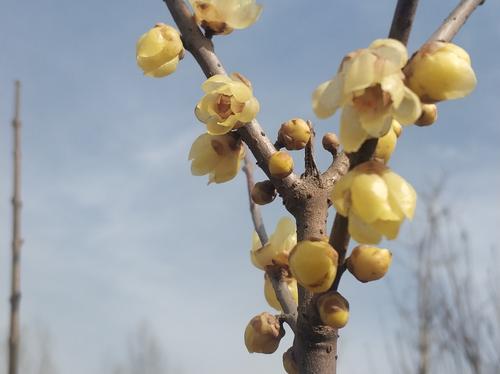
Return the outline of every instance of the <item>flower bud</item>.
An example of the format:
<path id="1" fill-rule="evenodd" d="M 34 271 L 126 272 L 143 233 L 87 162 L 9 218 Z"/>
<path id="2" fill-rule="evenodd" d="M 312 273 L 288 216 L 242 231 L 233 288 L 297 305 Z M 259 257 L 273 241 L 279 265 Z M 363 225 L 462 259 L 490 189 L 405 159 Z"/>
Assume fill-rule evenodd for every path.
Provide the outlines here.
<path id="1" fill-rule="evenodd" d="M 323 148 L 327 151 L 331 153 L 336 153 L 340 145 L 340 141 L 335 133 L 326 133 L 323 137 L 322 142 Z"/>
<path id="2" fill-rule="evenodd" d="M 401 135 L 402 131 L 402 127 L 400 123 L 396 121 L 393 121 L 392 124 L 392 129 L 395 133 L 398 139 Z"/>
<path id="3" fill-rule="evenodd" d="M 284 332 L 277 318 L 266 312 L 264 312 L 251 319 L 245 330 L 244 338 L 246 347 L 249 353 L 263 353 L 270 354 L 276 351 L 279 345 L 280 340 L 284 336 Z"/>
<path id="4" fill-rule="evenodd" d="M 298 366 L 295 360 L 293 352 L 293 348 L 289 348 L 283 355 L 283 365 L 285 370 L 287 374 L 299 374 L 299 371 Z"/>
<path id="5" fill-rule="evenodd" d="M 183 45 L 178 31 L 172 27 L 162 23 L 158 23 L 157 25 L 141 36 L 136 46 L 136 57 L 138 66 L 142 69 L 145 75 L 158 78 L 166 76 L 174 72 L 180 59 L 182 58 L 184 51 Z"/>
<path id="6" fill-rule="evenodd" d="M 414 124 L 422 127 L 432 125 L 437 119 L 437 106 L 434 104 L 423 104 L 422 107 L 422 113 L 418 120 Z"/>
<path id="7" fill-rule="evenodd" d="M 320 315 L 321 321 L 326 325 L 338 329 L 343 327 L 347 324 L 349 317 L 349 303 L 340 293 L 332 291 L 320 296 L 317 302 L 318 310 Z"/>
<path id="8" fill-rule="evenodd" d="M 264 292 L 267 303 L 273 308 L 279 311 L 282 311 L 282 308 L 277 297 L 272 284 L 271 280 L 265 272 Z M 298 291 L 297 282 L 294 278 L 288 277 L 285 280 L 285 281 L 290 292 L 292 296 L 296 303 L 298 302 Z"/>
<path id="9" fill-rule="evenodd" d="M 385 135 L 378 139 L 377 146 L 374 153 L 374 157 L 381 160 L 386 164 L 389 160 L 396 147 L 397 141 L 397 135 L 394 129 L 394 123 L 400 126 L 398 122 L 393 119 L 393 126 L 389 132 Z"/>
<path id="10" fill-rule="evenodd" d="M 314 241 L 307 240 L 296 243 L 297 244 L 290 254 L 289 259 L 289 263 L 292 274 L 297 280 L 299 284 L 312 292 L 318 293 L 327 291 L 332 285 L 336 275 L 337 269 L 338 254 L 330 244 L 326 241 Z"/>
<path id="11" fill-rule="evenodd" d="M 292 173 L 294 165 L 292 157 L 288 153 L 284 151 L 278 151 L 271 155 L 269 159 L 268 164 L 269 170 L 272 176 L 279 179 L 283 179 Z"/>
<path id="12" fill-rule="evenodd" d="M 440 41 L 434 41 L 426 44 L 418 51 L 410 61 L 404 70 L 407 78 L 407 86 L 416 93 L 424 103 L 434 103 L 440 101 L 460 98 L 469 94 L 476 87 L 476 78 L 472 68 L 470 58 L 466 51 L 454 44 Z"/>
<path id="13" fill-rule="evenodd" d="M 300 150 L 304 148 L 308 142 L 311 136 L 311 130 L 307 122 L 302 119 L 298 118 L 294 118 L 282 124 L 278 134 L 278 142 L 282 144 L 286 149 L 291 150 Z"/>
<path id="14" fill-rule="evenodd" d="M 251 193 L 251 197 L 254 202 L 259 205 L 264 205 L 272 202 L 275 198 L 277 193 L 275 188 L 271 181 L 267 180 L 266 181 L 258 182 L 253 186 Z"/>
<path id="15" fill-rule="evenodd" d="M 392 261 L 392 253 L 388 250 L 366 245 L 360 245 L 355 247 L 351 255 L 347 260 L 347 266 L 349 271 L 361 282 L 367 282 L 377 280 L 383 277 L 387 272 Z"/>

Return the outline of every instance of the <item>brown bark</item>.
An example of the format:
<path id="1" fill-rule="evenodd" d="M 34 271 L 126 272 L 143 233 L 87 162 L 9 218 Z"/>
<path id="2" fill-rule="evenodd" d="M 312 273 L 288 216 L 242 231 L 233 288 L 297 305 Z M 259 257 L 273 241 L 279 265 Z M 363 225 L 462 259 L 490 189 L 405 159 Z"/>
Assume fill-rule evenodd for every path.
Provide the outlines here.
<path id="1" fill-rule="evenodd" d="M 20 82 L 16 80 L 15 89 L 15 112 L 13 121 L 12 121 L 14 136 L 13 169 L 13 193 L 12 204 L 13 208 L 12 243 L 11 292 L 10 303 L 10 320 L 9 343 L 8 370 L 8 374 L 17 374 L 18 370 L 19 342 L 19 332 L 20 328 L 19 315 L 19 307 L 21 294 L 20 289 L 20 258 L 22 242 L 20 230 L 20 224 L 21 198 L 20 194 L 21 172 L 21 153 L 20 132 L 21 128 L 20 113 Z"/>

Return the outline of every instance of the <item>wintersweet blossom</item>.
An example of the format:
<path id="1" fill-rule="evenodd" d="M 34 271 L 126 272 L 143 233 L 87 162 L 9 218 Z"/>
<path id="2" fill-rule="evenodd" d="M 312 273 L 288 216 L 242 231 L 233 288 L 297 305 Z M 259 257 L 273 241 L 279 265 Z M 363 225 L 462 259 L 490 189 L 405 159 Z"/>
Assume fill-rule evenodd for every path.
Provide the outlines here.
<path id="1" fill-rule="evenodd" d="M 215 75 L 206 80 L 202 86 L 205 95 L 196 106 L 195 110 L 196 118 L 207 125 L 207 132 L 212 135 L 219 135 L 226 134 L 234 128 L 238 128 L 253 120 L 259 111 L 259 104 L 257 100 L 253 95 L 252 88 L 250 82 L 240 74 L 232 74 L 231 76 L 219 75 Z"/>
<path id="2" fill-rule="evenodd" d="M 420 97 L 423 102 L 430 103 L 446 100 L 461 98 L 471 93 L 477 84 L 475 74 L 471 66 L 471 61 L 467 52 L 456 44 L 439 41 L 433 41 L 425 45 L 413 56 L 405 70 L 408 86 Z"/>
<path id="3" fill-rule="evenodd" d="M 194 10 L 196 22 L 202 27 L 213 34 L 229 34 L 235 29 L 241 29 L 249 27 L 256 22 L 262 11 L 262 6 L 255 3 L 255 0 L 189 0 Z"/>
<path id="4" fill-rule="evenodd" d="M 250 254 L 252 263 L 258 268 L 264 270 L 266 266 L 279 265 L 287 265 L 289 253 L 297 243 L 296 226 L 294 221 L 287 217 L 282 217 L 278 223 L 274 232 L 269 239 L 268 243 L 263 246 L 256 232 L 254 232 L 252 242 L 252 248 Z"/>
<path id="5" fill-rule="evenodd" d="M 235 177 L 240 168 L 240 163 L 244 155 L 244 149 L 241 141 L 237 136 L 230 134 L 216 136 L 208 134 L 202 134 L 193 143 L 189 154 L 189 158 L 192 162 L 191 167 L 192 174 L 198 176 L 209 174 L 209 183 L 221 183 L 229 181 Z"/>
<path id="6" fill-rule="evenodd" d="M 340 142 L 347 152 L 356 152 L 367 138 L 378 138 L 384 135 L 389 131 L 393 119 L 404 125 L 410 124 L 420 117 L 421 106 L 418 96 L 405 86 L 402 69 L 408 60 L 407 51 L 404 45 L 395 39 L 377 39 L 366 49 L 361 49 L 348 54 L 341 63 L 338 73 L 332 80 L 323 83 L 313 92 L 313 108 L 318 118 L 326 118 L 331 116 L 342 106 L 342 111 L 340 127 Z"/>
<path id="7" fill-rule="evenodd" d="M 405 218 L 412 219 L 414 214 L 416 203 L 416 193 L 412 186 L 401 177 L 392 171 L 381 162 L 373 161 L 368 161 L 354 168 L 338 181 L 334 187 L 331 196 L 333 204 L 338 213 L 348 218 L 348 231 L 353 238 L 360 243 L 377 244 L 384 236 L 388 239 L 395 239 L 399 232 L 400 227 Z"/>
<path id="8" fill-rule="evenodd" d="M 184 52 L 183 45 L 178 31 L 172 27 L 162 23 L 158 23 L 157 25 L 141 36 L 136 45 L 136 58 L 138 66 L 142 69 L 145 75 L 158 78 L 163 77 L 172 73 L 176 70 L 177 65 Z"/>

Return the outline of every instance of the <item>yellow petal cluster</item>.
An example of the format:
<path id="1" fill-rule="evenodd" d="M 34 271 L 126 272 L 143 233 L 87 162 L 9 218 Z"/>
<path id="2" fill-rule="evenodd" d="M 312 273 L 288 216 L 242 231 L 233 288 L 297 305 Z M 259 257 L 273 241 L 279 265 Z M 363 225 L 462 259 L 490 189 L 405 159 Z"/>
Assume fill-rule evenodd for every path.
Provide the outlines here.
<path id="1" fill-rule="evenodd" d="M 284 333 L 277 318 L 267 312 L 263 312 L 253 318 L 248 324 L 245 330 L 244 337 L 246 347 L 249 353 L 263 353 L 270 354 L 275 352 Z"/>
<path id="2" fill-rule="evenodd" d="M 336 275 L 337 271 L 338 254 L 328 242 L 324 241 L 314 241 L 307 240 L 298 242 L 290 254 L 289 261 L 291 273 L 297 280 L 299 284 L 312 292 L 318 293 L 327 291 L 332 285 Z"/>
<path id="3" fill-rule="evenodd" d="M 412 219 L 414 214 L 416 203 L 416 193 L 412 186 L 400 176 L 393 172 L 381 162 L 370 161 L 357 166 L 340 179 L 334 187 L 331 195 L 331 199 L 335 208 L 339 214 L 348 217 L 348 231 L 353 238 L 360 243 L 377 244 L 384 236 L 388 239 L 396 239 L 400 227 L 405 218 Z"/>
<path id="4" fill-rule="evenodd" d="M 440 101 L 461 98 L 472 92 L 476 85 L 476 79 L 475 74 L 471 66 L 471 61 L 467 52 L 463 49 L 455 44 L 439 41 L 434 41 L 427 44 L 420 49 L 410 61 L 405 70 L 407 77 L 407 84 L 420 98 L 424 103 L 432 103 Z"/>
<path id="5" fill-rule="evenodd" d="M 347 324 L 349 317 L 349 304 L 347 300 L 339 293 L 334 291 L 322 295 L 318 298 L 317 305 L 321 320 L 325 325 L 338 329 L 343 327 Z"/>
<path id="6" fill-rule="evenodd" d="M 377 280 L 383 277 L 387 272 L 392 261 L 392 254 L 389 250 L 371 246 L 361 245 L 353 249 L 351 256 L 347 260 L 348 269 L 360 282 L 367 282 Z"/>
<path id="7" fill-rule="evenodd" d="M 194 10 L 196 22 L 202 27 L 213 34 L 229 34 L 235 29 L 241 29 L 249 27 L 256 22 L 262 10 L 262 5 L 256 4 L 255 0 L 189 0 Z"/>
<path id="8" fill-rule="evenodd" d="M 160 23 L 141 36 L 136 45 L 136 58 L 138 66 L 141 68 L 146 76 L 155 77 L 157 78 L 166 76 L 174 72 L 180 59 L 183 55 L 184 51 L 183 45 L 178 31 L 172 27 L 162 23 Z"/>
<path id="9" fill-rule="evenodd" d="M 279 311 L 282 311 L 282 308 L 278 300 L 271 281 L 267 273 L 265 273 L 264 292 L 265 298 L 268 304 L 273 308 Z M 293 278 L 290 277 L 285 279 L 286 284 L 292 296 L 296 303 L 298 303 L 298 292 L 297 281 Z"/>
<path id="10" fill-rule="evenodd" d="M 401 69 L 405 66 L 408 59 L 406 48 L 402 43 L 393 39 L 377 39 L 368 48 L 355 51 L 345 57 L 336 76 L 331 80 L 323 83 L 313 92 L 313 108 L 318 118 L 326 118 L 331 116 L 342 106 L 342 111 L 340 129 L 340 142 L 347 152 L 356 152 L 367 138 L 378 138 L 384 135 L 390 130 L 393 118 L 403 125 L 411 124 L 420 117 L 421 107 L 419 97 L 404 84 L 404 75 Z"/>
<path id="11" fill-rule="evenodd" d="M 244 156 L 244 150 L 241 140 L 236 136 L 232 134 L 228 134 L 216 136 L 208 134 L 201 134 L 194 142 L 189 153 L 189 160 L 192 161 L 191 166 L 191 171 L 193 175 L 199 176 L 209 174 L 209 183 L 221 183 L 226 182 L 234 178 L 240 169 L 240 163 Z"/>
<path id="12" fill-rule="evenodd" d="M 238 128 L 253 120 L 259 111 L 259 104 L 257 100 L 253 95 L 252 89 L 249 81 L 239 74 L 232 74 L 231 76 L 219 75 L 212 76 L 203 83 L 202 88 L 205 94 L 195 108 L 195 113 L 199 121 L 205 123 L 207 127 L 207 132 L 212 135 L 219 135 L 226 134 L 234 128 Z"/>
<path id="13" fill-rule="evenodd" d="M 258 236 L 254 231 L 252 247 L 250 254 L 252 263 L 259 269 L 264 270 L 266 266 L 279 265 L 288 265 L 288 259 L 290 251 L 293 249 L 297 242 L 296 227 L 295 222 L 289 218 L 285 217 L 280 219 L 273 234 L 269 237 L 269 242 L 262 246 Z"/>

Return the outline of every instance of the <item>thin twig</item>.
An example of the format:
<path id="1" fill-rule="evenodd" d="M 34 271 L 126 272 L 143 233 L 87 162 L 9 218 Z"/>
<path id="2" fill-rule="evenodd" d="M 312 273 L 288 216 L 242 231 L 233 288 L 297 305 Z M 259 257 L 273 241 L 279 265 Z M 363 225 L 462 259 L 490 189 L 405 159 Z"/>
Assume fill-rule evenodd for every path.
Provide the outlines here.
<path id="1" fill-rule="evenodd" d="M 416 12 L 419 0 L 400 0 L 397 4 L 393 17 L 393 19 L 389 34 L 389 38 L 397 39 L 406 45 L 408 41 L 410 32 L 412 27 Z"/>
<path id="2" fill-rule="evenodd" d="M 249 207 L 254 227 L 260 240 L 263 246 L 268 242 L 268 237 L 263 221 L 259 205 L 254 202 L 251 196 L 251 194 L 254 184 L 255 184 L 253 176 L 253 164 L 247 151 L 244 160 L 244 165 L 242 169 L 245 174 L 247 183 L 248 196 L 249 200 Z"/>
<path id="3" fill-rule="evenodd" d="M 18 370 L 19 342 L 20 337 L 19 335 L 20 317 L 19 308 L 21 295 L 20 288 L 20 258 L 22 242 L 20 228 L 21 219 L 20 214 L 22 204 L 20 188 L 21 184 L 21 151 L 20 132 L 21 128 L 20 113 L 20 81 L 15 81 L 15 111 L 12 123 L 14 135 L 13 168 L 13 196 L 12 200 L 13 214 L 12 237 L 12 258 L 11 281 L 11 294 L 10 301 L 11 305 L 10 316 L 9 347 L 8 374 L 17 374 Z"/>

